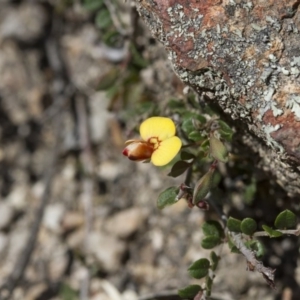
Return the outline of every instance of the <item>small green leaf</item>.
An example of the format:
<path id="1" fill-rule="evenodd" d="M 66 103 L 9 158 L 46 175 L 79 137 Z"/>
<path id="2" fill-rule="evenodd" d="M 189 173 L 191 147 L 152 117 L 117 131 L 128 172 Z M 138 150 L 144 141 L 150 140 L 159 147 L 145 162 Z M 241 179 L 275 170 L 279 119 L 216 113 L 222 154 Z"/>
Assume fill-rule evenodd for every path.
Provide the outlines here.
<path id="1" fill-rule="evenodd" d="M 198 131 L 198 128 L 195 128 L 195 124 L 197 121 L 202 124 L 206 122 L 206 120 L 203 116 L 192 113 L 185 113 L 182 117 L 183 123 L 182 121 L 181 127 L 182 129 L 186 134 L 188 136 L 193 132 Z"/>
<path id="2" fill-rule="evenodd" d="M 295 214 L 289 210 L 286 210 L 282 212 L 276 217 L 275 222 L 274 224 L 276 228 L 281 229 L 295 228 L 297 222 L 297 218 Z"/>
<path id="3" fill-rule="evenodd" d="M 59 297 L 60 299 L 71 300 L 75 300 L 79 299 L 78 296 L 78 294 L 72 287 L 65 283 L 62 283 L 60 286 L 59 293 L 58 291 Z"/>
<path id="4" fill-rule="evenodd" d="M 199 107 L 199 101 L 195 98 L 197 98 L 193 92 L 190 92 L 187 97 L 187 101 L 192 107 L 197 109 L 198 111 Z"/>
<path id="5" fill-rule="evenodd" d="M 101 29 L 105 29 L 112 24 L 112 22 L 109 11 L 106 9 L 102 9 L 97 13 L 95 21 L 97 27 Z"/>
<path id="6" fill-rule="evenodd" d="M 263 257 L 265 254 L 265 249 L 263 245 L 259 240 L 255 240 L 256 246 L 256 257 L 259 258 Z"/>
<path id="7" fill-rule="evenodd" d="M 211 262 L 211 267 L 212 271 L 215 271 L 218 265 L 220 258 L 213 250 L 210 254 L 210 258 L 212 263 Z"/>
<path id="8" fill-rule="evenodd" d="M 193 263 L 188 269 L 188 271 L 191 277 L 198 279 L 200 279 L 204 277 L 208 274 L 208 269 L 209 271 L 210 264 L 209 260 L 205 258 L 201 258 Z"/>
<path id="9" fill-rule="evenodd" d="M 228 237 L 228 243 L 229 249 L 230 249 L 232 253 L 236 253 L 240 254 L 240 252 L 233 242 L 232 241 L 229 235 Z"/>
<path id="10" fill-rule="evenodd" d="M 171 107 L 172 111 L 178 109 L 183 109 L 185 108 L 185 104 L 184 101 L 176 99 L 171 99 L 168 101 L 168 105 L 170 109 Z"/>
<path id="11" fill-rule="evenodd" d="M 214 133 L 210 134 L 210 153 L 212 157 L 219 161 L 226 163 L 228 160 L 228 152 L 226 148 L 222 142 L 217 138 L 216 138 L 214 134 L 212 134 Z"/>
<path id="12" fill-rule="evenodd" d="M 169 187 L 159 195 L 157 202 L 157 205 L 159 209 L 163 209 L 165 207 L 169 205 L 171 205 L 177 202 L 176 197 L 178 192 L 178 188 L 176 187 Z"/>
<path id="13" fill-rule="evenodd" d="M 178 290 L 178 295 L 182 298 L 191 298 L 193 299 L 202 289 L 200 285 L 190 285 L 180 290 Z"/>
<path id="14" fill-rule="evenodd" d="M 255 178 L 252 178 L 251 183 L 246 186 L 245 189 L 243 198 L 244 198 L 245 203 L 249 205 L 253 202 L 255 194 L 257 190 L 257 186 Z"/>
<path id="15" fill-rule="evenodd" d="M 213 282 L 213 279 L 209 276 L 207 276 L 206 279 L 206 295 L 209 296 L 211 295 L 212 286 Z"/>
<path id="16" fill-rule="evenodd" d="M 173 166 L 169 174 L 167 175 L 173 177 L 177 177 L 184 173 L 191 165 L 191 164 L 185 161 L 177 161 Z"/>
<path id="17" fill-rule="evenodd" d="M 222 178 L 222 175 L 219 173 L 221 172 L 215 171 L 213 178 L 212 187 L 213 188 L 218 186 Z"/>
<path id="18" fill-rule="evenodd" d="M 229 134 L 233 134 L 233 131 L 229 125 L 223 121 L 219 119 L 218 122 L 220 126 L 221 129 L 225 132 Z"/>
<path id="19" fill-rule="evenodd" d="M 202 225 L 202 229 L 205 236 L 215 236 L 220 238 L 224 236 L 224 231 L 220 223 L 216 221 L 207 221 Z"/>
<path id="20" fill-rule="evenodd" d="M 180 100 L 181 99 L 171 98 L 168 103 L 168 107 L 173 109 L 176 108 L 185 108 L 185 106 L 184 101 Z"/>
<path id="21" fill-rule="evenodd" d="M 182 124 L 181 127 L 184 132 L 188 135 L 193 131 L 195 130 L 194 126 L 191 119 L 185 119 Z"/>
<path id="22" fill-rule="evenodd" d="M 87 10 L 94 11 L 100 8 L 103 4 L 103 0 L 84 0 L 83 3 L 83 7 Z"/>
<path id="23" fill-rule="evenodd" d="M 202 239 L 201 244 L 202 248 L 207 249 L 211 249 L 217 246 L 221 243 L 221 241 L 220 237 L 214 236 L 206 236 L 206 237 Z"/>
<path id="24" fill-rule="evenodd" d="M 102 77 L 99 84 L 97 88 L 99 90 L 106 90 L 113 86 L 116 82 L 119 76 L 119 71 L 116 69 L 118 68 L 111 68 L 109 72 L 108 72 L 103 76 Z"/>
<path id="25" fill-rule="evenodd" d="M 230 126 L 229 126 L 224 122 L 222 120 L 218 120 L 219 126 L 220 124 L 220 129 L 218 130 L 222 138 L 226 139 L 227 141 L 231 141 L 232 139 L 233 131 Z"/>
<path id="26" fill-rule="evenodd" d="M 244 234 L 252 236 L 254 232 L 255 232 L 257 228 L 257 224 L 254 219 L 250 218 L 246 218 L 242 220 L 240 227 L 241 230 Z"/>
<path id="27" fill-rule="evenodd" d="M 196 184 L 193 194 L 193 204 L 197 204 L 200 201 L 204 199 L 210 190 L 212 186 L 213 180 L 214 169 L 211 168 L 206 174 L 202 176 Z"/>
<path id="28" fill-rule="evenodd" d="M 202 149 L 206 149 L 209 145 L 209 139 L 204 140 L 201 144 L 201 147 Z"/>
<path id="29" fill-rule="evenodd" d="M 186 151 L 182 151 L 181 154 L 181 159 L 184 160 L 190 160 L 195 158 L 195 155 Z"/>
<path id="30" fill-rule="evenodd" d="M 153 102 L 149 101 L 144 101 L 146 102 L 143 102 L 136 104 L 137 105 L 133 108 L 131 110 L 133 116 L 141 115 L 145 114 L 154 115 L 155 106 Z"/>
<path id="31" fill-rule="evenodd" d="M 130 52 L 132 56 L 132 63 L 138 67 L 142 69 L 142 68 L 146 68 L 148 65 L 149 64 L 147 60 L 143 57 L 141 52 L 137 49 L 134 43 L 131 43 L 130 46 Z"/>
<path id="32" fill-rule="evenodd" d="M 103 30 L 103 32 L 102 41 L 107 45 L 113 47 L 118 47 L 119 43 L 119 42 L 122 38 L 122 37 L 119 32 L 116 32 L 118 31 L 111 29 L 113 30 Z"/>
<path id="33" fill-rule="evenodd" d="M 194 141 L 197 142 L 202 140 L 206 137 L 202 137 L 204 136 L 198 131 L 193 131 L 189 133 L 188 137 L 189 139 Z"/>
<path id="34" fill-rule="evenodd" d="M 274 238 L 282 236 L 282 233 L 276 230 L 274 230 L 270 227 L 269 227 L 266 225 L 262 225 L 263 230 L 267 232 L 271 238 L 275 237 Z"/>
<path id="35" fill-rule="evenodd" d="M 241 232 L 241 221 L 237 219 L 230 217 L 229 218 L 227 221 L 227 226 L 229 230 L 230 231 L 237 232 Z"/>
<path id="36" fill-rule="evenodd" d="M 198 121 L 203 124 L 206 123 L 206 118 L 203 116 L 196 113 L 191 112 L 187 112 L 181 117 L 184 119 L 188 119 L 192 120 L 193 119 Z"/>
<path id="37" fill-rule="evenodd" d="M 255 251 L 255 256 L 258 258 L 263 257 L 265 251 L 263 246 L 261 242 L 257 240 L 252 240 L 245 242 L 245 244 L 247 248 L 253 250 L 251 251 Z"/>

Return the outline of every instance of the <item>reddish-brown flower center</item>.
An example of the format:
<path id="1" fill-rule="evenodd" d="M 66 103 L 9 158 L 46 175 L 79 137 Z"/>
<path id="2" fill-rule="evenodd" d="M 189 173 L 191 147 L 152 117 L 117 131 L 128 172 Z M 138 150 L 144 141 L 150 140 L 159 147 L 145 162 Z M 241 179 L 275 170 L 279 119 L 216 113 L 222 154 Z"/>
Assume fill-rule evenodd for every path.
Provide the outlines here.
<path id="1" fill-rule="evenodd" d="M 159 137 L 151 137 L 147 142 L 151 144 L 153 147 L 154 151 L 159 148 L 159 146 L 161 142 L 158 138 Z"/>

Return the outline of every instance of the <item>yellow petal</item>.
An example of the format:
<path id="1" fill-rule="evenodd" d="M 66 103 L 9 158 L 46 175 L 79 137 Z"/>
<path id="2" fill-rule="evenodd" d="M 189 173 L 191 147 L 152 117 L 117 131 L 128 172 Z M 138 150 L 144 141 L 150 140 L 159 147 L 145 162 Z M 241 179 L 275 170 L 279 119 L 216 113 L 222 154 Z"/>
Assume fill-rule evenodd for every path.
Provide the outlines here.
<path id="1" fill-rule="evenodd" d="M 175 125 L 173 121 L 171 119 L 163 117 L 153 117 L 146 119 L 140 126 L 140 134 L 143 140 L 147 141 L 151 138 L 156 137 L 159 139 L 157 140 L 163 141 L 169 138 L 174 136 L 176 131 Z"/>
<path id="2" fill-rule="evenodd" d="M 160 143 L 159 148 L 154 151 L 151 157 L 151 161 L 154 165 L 158 166 L 162 166 L 168 164 L 176 155 L 179 151 L 182 145 L 181 141 L 178 137 L 174 136 Z"/>

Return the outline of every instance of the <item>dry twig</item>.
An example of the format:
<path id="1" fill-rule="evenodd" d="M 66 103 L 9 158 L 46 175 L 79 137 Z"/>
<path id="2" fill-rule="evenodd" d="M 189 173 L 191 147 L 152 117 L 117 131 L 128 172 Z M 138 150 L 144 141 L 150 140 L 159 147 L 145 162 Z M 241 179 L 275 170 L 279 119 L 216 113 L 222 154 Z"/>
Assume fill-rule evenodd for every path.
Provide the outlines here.
<path id="1" fill-rule="evenodd" d="M 229 232 L 230 237 L 231 235 L 232 241 L 237 248 L 245 257 L 247 261 L 247 269 L 250 271 L 256 271 L 262 274 L 264 278 L 267 282 L 270 287 L 275 288 L 274 278 L 274 274 L 276 270 L 268 267 L 265 267 L 261 261 L 257 260 L 253 251 L 247 248 L 242 240 L 242 235 L 239 233 Z"/>

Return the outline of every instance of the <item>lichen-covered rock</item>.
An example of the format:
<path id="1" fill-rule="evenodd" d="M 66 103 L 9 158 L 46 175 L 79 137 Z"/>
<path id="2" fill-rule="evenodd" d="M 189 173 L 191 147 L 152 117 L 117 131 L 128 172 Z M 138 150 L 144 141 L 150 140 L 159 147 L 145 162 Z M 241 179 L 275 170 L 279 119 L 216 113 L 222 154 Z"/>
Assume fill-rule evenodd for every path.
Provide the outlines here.
<path id="1" fill-rule="evenodd" d="M 299 45 L 300 33 L 300 14 L 299 1 L 291 0 L 279 1 L 251 1 L 187 0 L 141 0 L 136 3 L 139 12 L 155 37 L 165 46 L 175 71 L 184 83 L 193 87 L 201 97 L 219 106 L 226 115 L 246 126 L 253 135 L 265 143 L 258 142 L 252 135 L 246 134 L 247 145 L 262 156 L 265 166 L 276 175 L 280 184 L 292 195 L 300 194 L 300 72 L 300 49 Z"/>

